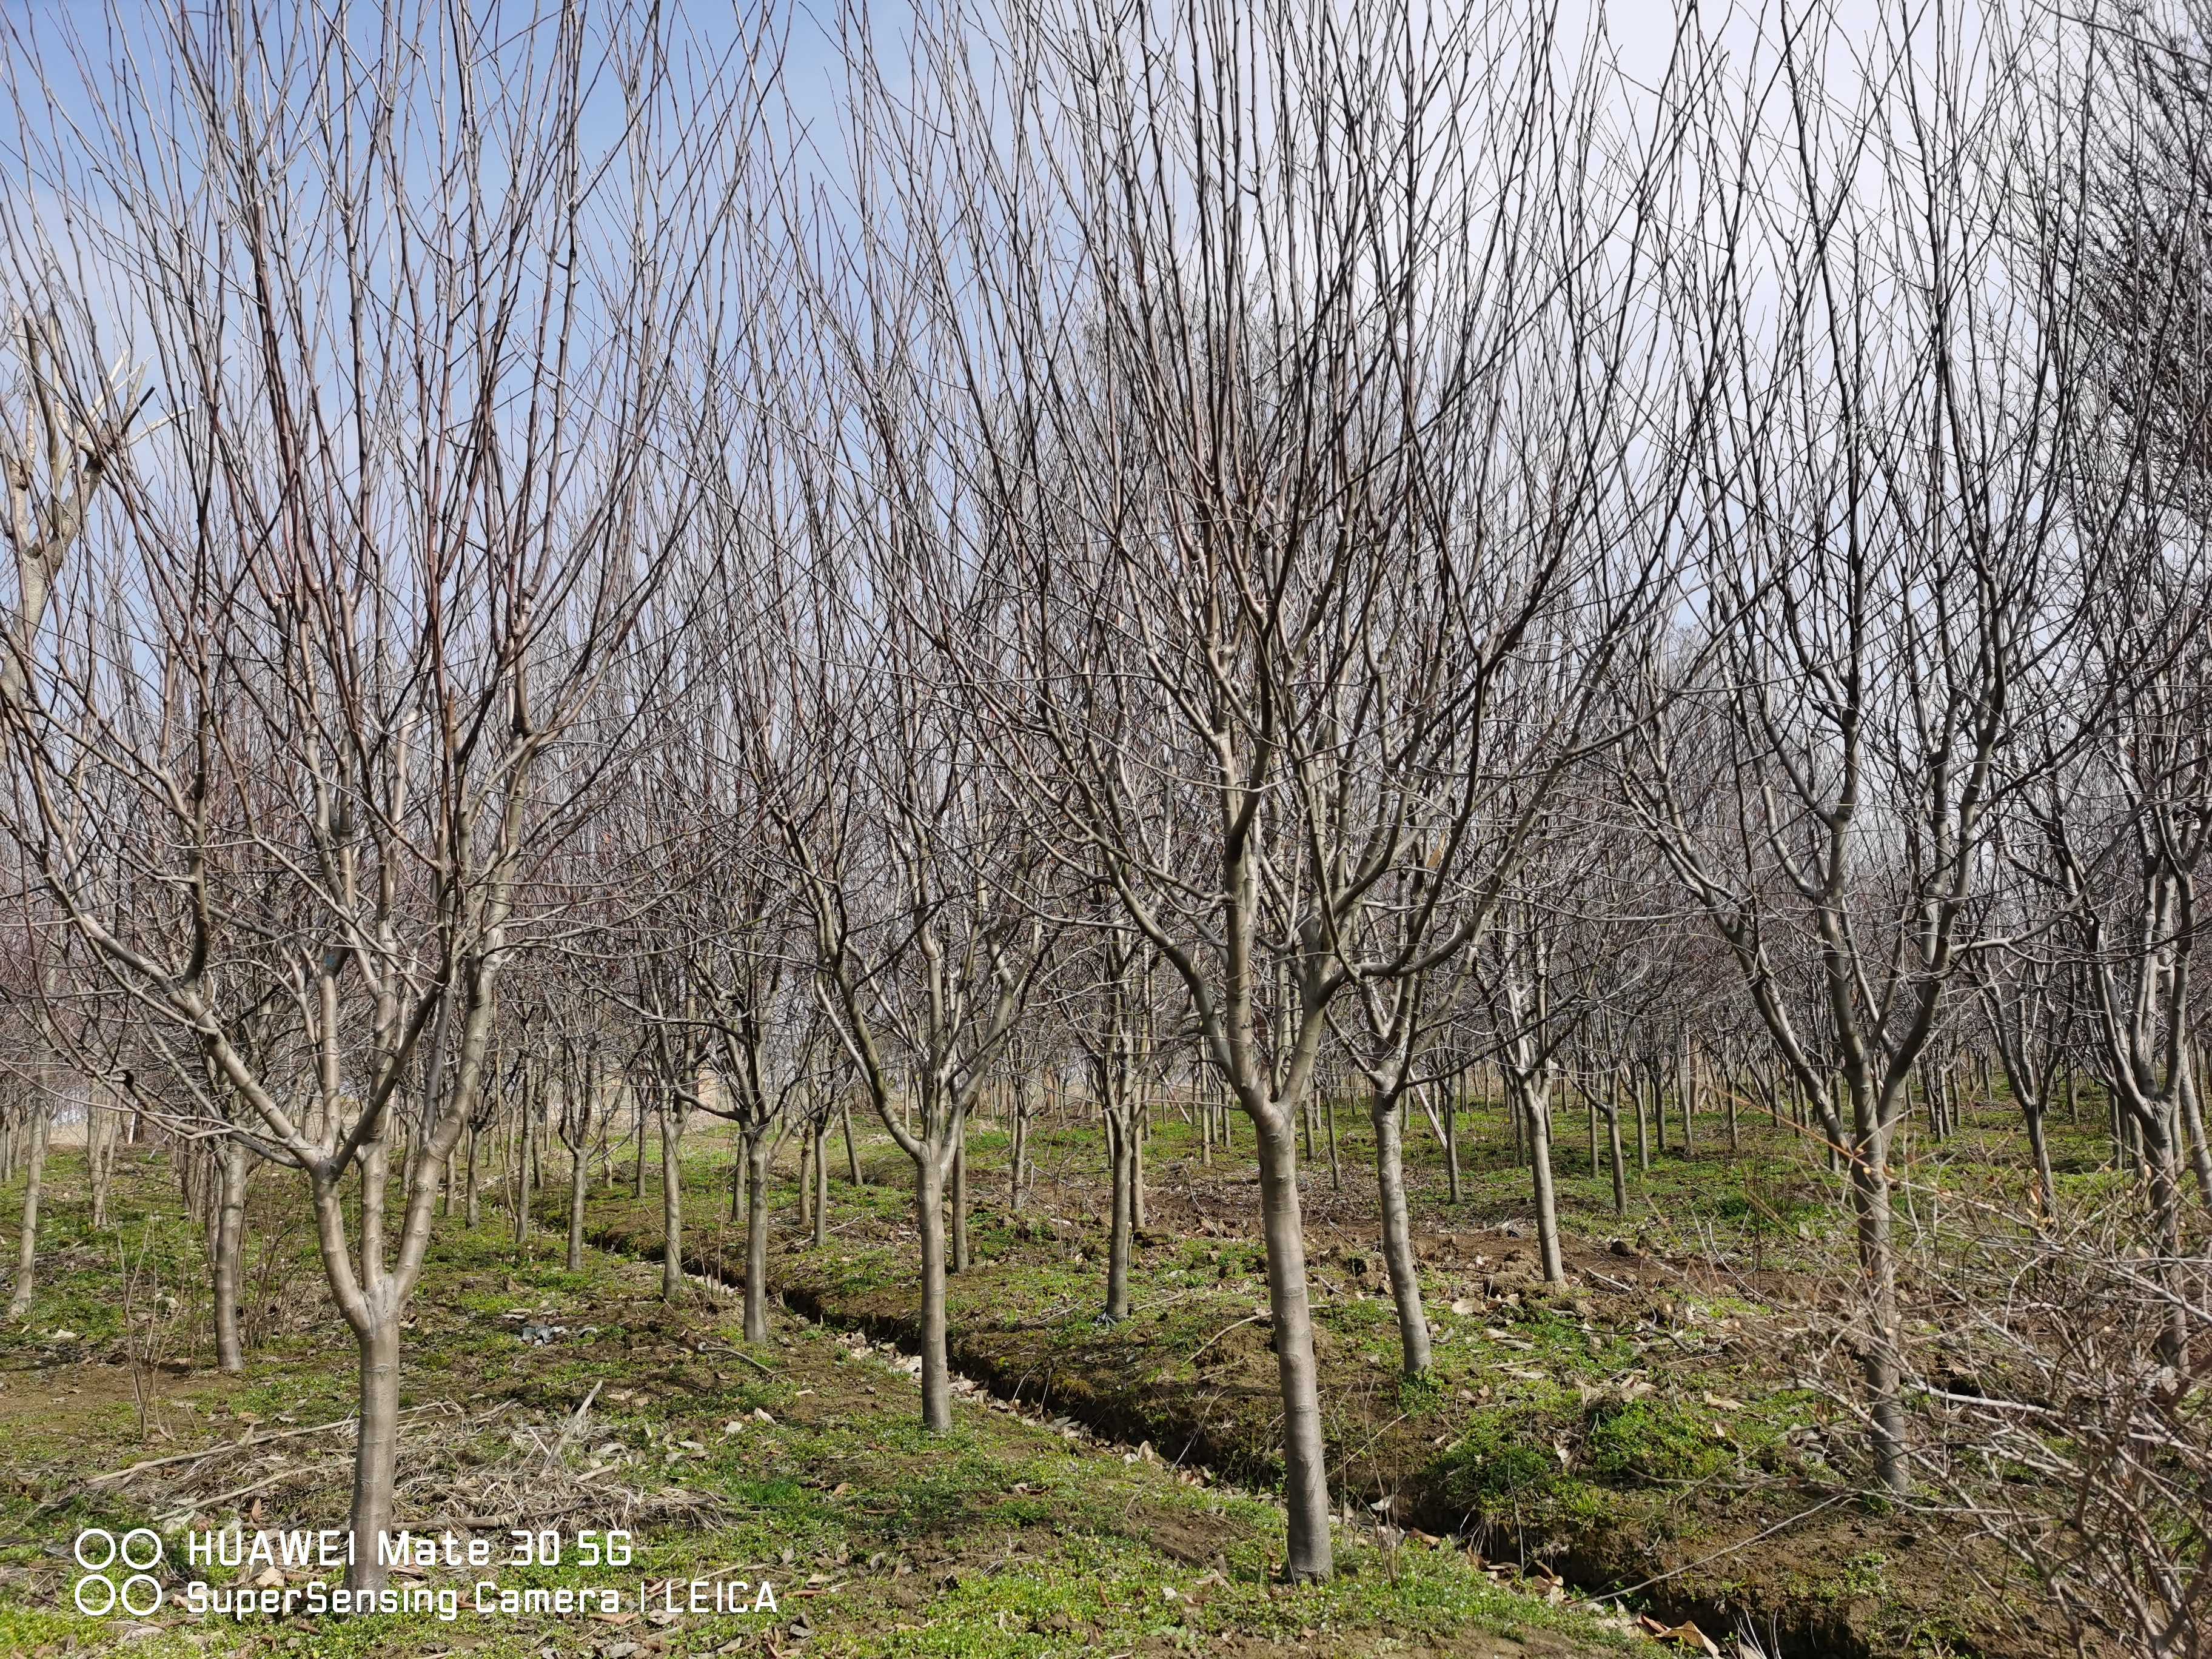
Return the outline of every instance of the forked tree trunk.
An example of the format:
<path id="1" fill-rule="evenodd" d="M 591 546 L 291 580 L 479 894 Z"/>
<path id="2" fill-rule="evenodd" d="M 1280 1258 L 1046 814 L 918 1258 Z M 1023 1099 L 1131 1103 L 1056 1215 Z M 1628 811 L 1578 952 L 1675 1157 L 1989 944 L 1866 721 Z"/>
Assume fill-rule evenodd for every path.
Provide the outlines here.
<path id="1" fill-rule="evenodd" d="M 664 1242 L 662 1292 L 664 1300 L 673 1303 L 684 1299 L 684 1286 L 682 1263 L 683 1214 L 679 1159 L 681 1127 L 672 1121 L 672 1115 L 665 1110 L 660 1113 Z"/>
<path id="2" fill-rule="evenodd" d="M 1382 1251 L 1390 1275 L 1401 1336 L 1401 1374 L 1411 1379 L 1425 1375 L 1431 1364 L 1431 1335 L 1425 1315 L 1416 1258 L 1412 1244 L 1402 1161 L 1402 1121 L 1398 1097 L 1376 1091 L 1370 1111 L 1375 1135 Z"/>
<path id="3" fill-rule="evenodd" d="M 747 1130 L 744 1160 L 747 1183 L 746 1255 L 744 1315 L 744 1339 L 750 1344 L 768 1340 L 767 1296 L 769 1206 L 767 1197 L 770 1141 L 764 1126 Z"/>
<path id="4" fill-rule="evenodd" d="M 30 1312 L 34 1291 L 37 1241 L 49 1129 L 50 1105 L 42 1098 L 33 1107 L 28 1127 L 26 1186 L 22 1202 L 16 1273 L 6 1316 L 11 1319 L 23 1319 Z"/>
<path id="5" fill-rule="evenodd" d="M 1279 1108 L 1267 1117 L 1255 1116 L 1272 1326 L 1284 1412 L 1285 1494 L 1288 1522 L 1285 1575 L 1293 1581 L 1327 1580 L 1333 1570 L 1326 1457 L 1319 1404 L 1301 1204 L 1296 1174 L 1296 1119 Z"/>
<path id="6" fill-rule="evenodd" d="M 241 1294 L 246 1192 L 249 1152 L 244 1142 L 234 1135 L 225 1139 L 219 1156 L 220 1178 L 219 1210 L 211 1261 L 211 1289 L 214 1304 L 214 1331 L 218 1369 L 227 1374 L 242 1372 L 244 1364 L 239 1307 Z"/>
<path id="7" fill-rule="evenodd" d="M 944 1182 L 933 1150 L 925 1148 L 925 1156 L 915 1161 L 916 1216 L 921 1245 L 921 1389 L 923 1425 L 931 1432 L 947 1432 L 951 1427 L 950 1373 L 947 1344 L 945 1245 L 943 1215 Z"/>

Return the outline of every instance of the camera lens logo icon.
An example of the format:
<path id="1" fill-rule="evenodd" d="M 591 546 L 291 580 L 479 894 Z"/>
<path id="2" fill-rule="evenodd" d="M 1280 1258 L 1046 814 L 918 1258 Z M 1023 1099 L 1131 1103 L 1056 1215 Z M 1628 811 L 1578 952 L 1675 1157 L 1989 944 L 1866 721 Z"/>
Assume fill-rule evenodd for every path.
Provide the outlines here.
<path id="1" fill-rule="evenodd" d="M 149 1528 L 135 1528 L 119 1537 L 100 1528 L 80 1532 L 74 1546 L 75 1559 L 87 1571 L 76 1581 L 72 1598 L 78 1611 L 91 1617 L 105 1616 L 119 1604 L 125 1613 L 143 1618 L 158 1610 L 164 1598 L 163 1586 L 149 1571 L 163 1559 L 164 1547 L 161 1536 Z"/>

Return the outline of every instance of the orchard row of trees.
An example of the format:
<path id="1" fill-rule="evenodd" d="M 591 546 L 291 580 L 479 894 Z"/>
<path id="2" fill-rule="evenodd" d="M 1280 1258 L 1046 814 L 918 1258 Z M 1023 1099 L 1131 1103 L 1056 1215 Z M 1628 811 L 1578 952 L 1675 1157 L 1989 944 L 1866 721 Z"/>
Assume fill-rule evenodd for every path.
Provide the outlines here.
<path id="1" fill-rule="evenodd" d="M 2056 1097 L 2094 1079 L 2143 1179 L 2126 1243 L 2162 1388 L 2200 1389 L 2206 1364 L 2194 884 L 2212 827 L 2205 20 L 2191 9 L 1912 9 L 1853 44 L 1796 6 L 1684 28 L 1663 62 L 1626 65 L 1545 6 L 1024 0 L 923 10 L 896 43 L 842 17 L 834 117 L 804 120 L 780 18 L 718 32 L 671 9 L 392 1 L 354 12 L 241 0 L 163 21 L 146 53 L 49 16 L 8 26 L 15 167 L 0 200 L 15 345 L 4 473 L 15 575 L 0 669 L 12 1020 L 34 1099 L 70 1079 L 188 1141 L 297 1171 L 362 1370 L 356 1531 L 389 1523 L 401 1325 L 438 1217 L 502 1109 L 558 1135 L 575 1195 L 614 1112 L 658 1116 L 673 1238 L 683 1127 L 701 1112 L 739 1126 L 752 1197 L 747 1334 L 763 1334 L 768 1156 L 799 1125 L 815 1172 L 854 1102 L 911 1161 L 921 1259 L 923 1417 L 947 1426 L 945 1198 L 965 1182 L 963 1125 L 988 1099 L 1018 1128 L 1047 1079 L 1073 1078 L 1101 1115 L 1117 1196 L 1108 1310 L 1123 1310 L 1139 1101 L 1157 1081 L 1239 1131 L 1260 1176 L 1295 1577 L 1330 1572 L 1329 1509 L 1307 1291 L 1297 1130 L 1324 1079 L 1358 1081 L 1409 1373 L 1428 1363 L 1401 1142 L 1474 1066 L 1498 1081 L 1526 1133 L 1545 1271 L 1560 1276 L 1554 1129 L 1579 1082 L 1611 1115 L 1637 1097 L 1595 1079 L 1702 1067 L 1810 1126 L 1849 1198 L 1857 1257 L 1848 1332 L 1875 1485 L 1901 1495 L 1919 1478 L 1894 1192 L 1899 1127 L 1939 1054 L 1992 1059 L 2016 1102 L 2040 1222 L 2057 1206 L 2041 1125 Z"/>

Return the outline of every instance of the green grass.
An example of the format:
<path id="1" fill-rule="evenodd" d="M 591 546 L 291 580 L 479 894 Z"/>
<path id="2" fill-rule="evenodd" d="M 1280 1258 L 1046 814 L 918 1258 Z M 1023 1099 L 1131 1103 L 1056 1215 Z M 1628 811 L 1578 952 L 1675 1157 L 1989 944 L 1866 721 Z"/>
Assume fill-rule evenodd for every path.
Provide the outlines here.
<path id="1" fill-rule="evenodd" d="M 769 1376 L 720 1355 L 733 1339 L 729 1304 L 665 1310 L 652 1266 L 592 1250 L 581 1273 L 564 1272 L 544 1237 L 518 1254 L 504 1225 L 441 1227 L 407 1336 L 403 1405 L 459 1408 L 434 1454 L 459 1474 L 524 1468 L 513 1441 L 553 1432 L 599 1384 L 588 1429 L 567 1463 L 619 1449 L 623 1481 L 652 1495 L 689 1491 L 714 1506 L 708 1522 L 643 1527 L 622 1583 L 732 1571 L 777 1583 L 781 1613 L 625 1624 L 376 1617 L 314 1625 L 164 1624 L 132 1654 L 474 1655 L 514 1659 L 628 1638 L 645 1655 L 765 1650 L 764 1635 L 810 1653 L 1015 1655 L 1197 1650 L 1224 1635 L 1353 1649 L 1402 1635 L 1553 1630 L 1588 1652 L 1618 1643 L 1611 1628 L 1510 1588 L 1451 1547 L 1384 1547 L 1359 1528 L 1340 1537 L 1340 1576 L 1323 1587 L 1281 1584 L 1282 1516 L 1273 1503 L 964 1399 L 951 1435 L 922 1432 L 905 1373 L 820 1328 L 782 1319 Z M 121 1626 L 67 1612 L 65 1548 L 80 1526 L 144 1524 L 161 1505 L 149 1490 L 71 1495 L 84 1476 L 237 1433 L 344 1416 L 354 1387 L 350 1350 L 324 1308 L 319 1269 L 302 1238 L 273 1229 L 293 1255 L 272 1279 L 301 1312 L 255 1350 L 242 1379 L 188 1368 L 197 1350 L 175 1316 L 121 1307 L 122 1268 L 105 1266 L 64 1158 L 58 1159 L 46 1243 L 53 1265 L 31 1321 L 0 1337 L 9 1370 L 0 1407 L 0 1651 L 31 1655 L 109 1650 Z M 198 1265 L 198 1236 L 171 1210 L 167 1167 L 132 1163 L 118 1183 L 116 1222 L 148 1240 L 141 1270 L 180 1303 Z M 264 1525 L 336 1524 L 343 1516 L 343 1474 L 275 1500 Z M 594 1331 L 537 1349 L 522 1345 L 502 1314 L 540 1308 Z M 128 1365 L 103 1363 L 127 1345 L 143 1354 L 158 1319 L 172 1369 L 136 1367 L 151 1400 L 143 1431 Z M 507 1585 L 589 1583 L 595 1576 L 572 1565 L 501 1571 Z M 83 1354 L 59 1363 L 43 1341 L 64 1318 L 87 1340 Z M 283 1204 L 282 1178 L 263 1173 L 256 1206 Z M 232 1503 L 202 1519 L 253 1522 Z M 854 1272 L 890 1273 L 873 1256 Z"/>

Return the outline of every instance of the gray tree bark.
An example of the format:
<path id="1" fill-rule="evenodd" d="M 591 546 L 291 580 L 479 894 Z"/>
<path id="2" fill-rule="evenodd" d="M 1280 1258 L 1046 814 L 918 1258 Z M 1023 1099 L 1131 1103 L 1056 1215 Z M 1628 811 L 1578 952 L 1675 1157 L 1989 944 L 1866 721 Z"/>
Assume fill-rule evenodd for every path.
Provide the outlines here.
<path id="1" fill-rule="evenodd" d="M 50 1106 L 42 1097 L 32 1108 L 29 1122 L 26 1186 L 21 1206 L 16 1273 L 6 1316 L 11 1319 L 22 1319 L 29 1315 L 34 1293 L 37 1242 L 49 1132 Z"/>
<path id="2" fill-rule="evenodd" d="M 921 1389 L 924 1427 L 933 1432 L 948 1432 L 951 1426 L 950 1371 L 947 1347 L 946 1267 L 944 1219 L 944 1182 L 933 1157 L 915 1161 L 916 1214 L 921 1245 Z"/>
<path id="3" fill-rule="evenodd" d="M 219 1211 L 211 1261 L 211 1291 L 214 1304 L 214 1328 L 218 1369 L 234 1375 L 245 1369 L 238 1304 L 242 1291 L 242 1261 L 245 1230 L 245 1198 L 250 1153 L 244 1142 L 234 1135 L 224 1139 L 219 1157 L 220 1179 Z"/>
<path id="4" fill-rule="evenodd" d="M 665 1108 L 660 1111 L 664 1249 L 662 1293 L 664 1300 L 674 1303 L 686 1298 L 681 1260 L 683 1225 L 680 1155 L 681 1122 L 671 1109 Z"/>
<path id="5" fill-rule="evenodd" d="M 1125 1117 L 1109 1107 L 1105 1115 L 1105 1133 L 1110 1173 L 1108 1267 L 1104 1318 L 1115 1322 L 1127 1319 L 1130 1310 L 1128 1279 L 1133 1231 L 1133 1155 L 1131 1131 Z"/>
<path id="6" fill-rule="evenodd" d="M 586 1190 L 588 1177 L 587 1145 L 581 1139 L 571 1150 L 571 1175 L 565 1260 L 567 1272 L 580 1272 L 583 1263 Z"/>
<path id="7" fill-rule="evenodd" d="M 964 1120 L 955 1133 L 952 1164 L 951 1204 L 951 1251 L 950 1270 L 954 1275 L 967 1273 L 970 1266 L 968 1221 L 969 1192 L 966 1139 L 967 1125 Z"/>
<path id="8" fill-rule="evenodd" d="M 1294 1119 L 1279 1111 L 1255 1121 L 1273 1341 L 1284 1407 L 1285 1488 L 1288 1522 L 1286 1575 L 1297 1582 L 1327 1578 L 1334 1569 L 1326 1465 L 1308 1286 L 1301 1200 L 1296 1176 L 1296 1129 Z"/>
<path id="9" fill-rule="evenodd" d="M 1371 1098 L 1370 1118 L 1374 1127 L 1383 1255 L 1390 1274 L 1401 1338 L 1402 1375 L 1415 1379 L 1427 1372 L 1432 1362 L 1431 1334 L 1425 1318 L 1415 1255 L 1412 1243 L 1402 1162 L 1402 1118 L 1398 1098 L 1378 1092 Z"/>
<path id="10" fill-rule="evenodd" d="M 813 1169 L 812 1243 L 817 1249 L 825 1247 L 828 1241 L 827 1211 L 829 1198 L 829 1179 L 827 1174 L 827 1123 L 825 1116 L 817 1118 L 812 1127 L 812 1137 L 814 1151 Z"/>
<path id="11" fill-rule="evenodd" d="M 750 1344 L 768 1340 L 767 1296 L 769 1206 L 767 1195 L 770 1139 L 764 1126 L 748 1129 L 744 1161 L 747 1183 L 746 1261 L 744 1311 L 744 1339 Z"/>

